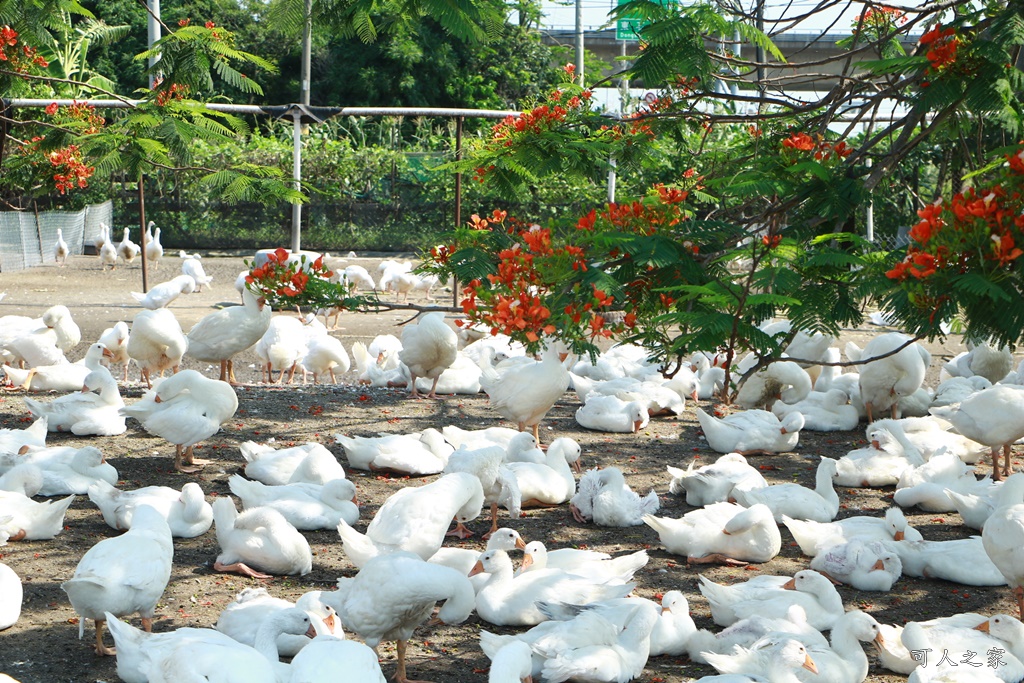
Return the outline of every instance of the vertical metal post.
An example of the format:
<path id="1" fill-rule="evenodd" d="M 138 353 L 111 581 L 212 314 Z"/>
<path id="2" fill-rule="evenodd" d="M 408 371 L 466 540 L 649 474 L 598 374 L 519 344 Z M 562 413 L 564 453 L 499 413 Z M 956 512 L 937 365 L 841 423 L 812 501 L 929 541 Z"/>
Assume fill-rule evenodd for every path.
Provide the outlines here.
<path id="1" fill-rule="evenodd" d="M 303 29 L 300 98 L 300 102 L 306 105 L 310 105 L 311 55 L 311 35 L 312 13 L 312 0 L 305 0 L 305 16 Z"/>
<path id="2" fill-rule="evenodd" d="M 873 193 L 872 193 L 867 204 L 866 215 L 866 239 L 871 242 L 875 242 L 874 231 L 874 208 Z M 865 163 L 869 169 L 872 165 L 872 159 L 868 156 Z"/>
<path id="3" fill-rule="evenodd" d="M 161 39 L 161 26 L 159 20 L 161 15 L 160 0 L 147 0 L 148 10 L 149 8 L 147 27 L 147 45 L 150 49 L 153 44 Z M 156 74 L 152 69 L 159 60 L 159 56 L 149 57 L 149 66 L 151 70 L 149 77 L 149 86 L 152 90 L 156 78 Z"/>
<path id="4" fill-rule="evenodd" d="M 147 244 L 146 237 L 146 221 L 144 201 L 144 189 L 145 175 L 139 175 L 138 185 L 139 217 L 141 251 L 142 261 L 141 265 L 142 271 L 142 289 L 143 293 L 148 292 L 148 266 L 146 256 L 146 248 Z"/>
<path id="5" fill-rule="evenodd" d="M 756 47 L 757 74 L 759 97 L 759 114 L 764 105 L 764 100 L 766 93 L 766 89 L 764 83 L 765 73 L 765 69 L 763 65 L 766 60 L 766 52 L 760 45 Z M 756 8 L 756 22 L 757 28 L 760 32 L 764 33 L 764 0 L 758 0 Z"/>
<path id="6" fill-rule="evenodd" d="M 454 219 L 456 230 L 461 224 L 461 211 L 462 175 L 461 171 L 455 174 L 455 196 Z M 459 116 L 456 120 L 456 140 L 455 157 L 456 161 L 461 161 L 463 151 L 462 147 L 463 117 Z M 458 306 L 459 284 L 457 278 L 454 278 L 452 292 L 454 308 Z"/>
<path id="7" fill-rule="evenodd" d="M 576 0 L 575 7 L 575 57 L 576 75 L 581 86 L 585 84 L 584 75 L 584 40 L 583 17 L 583 9 L 582 0 Z"/>
<path id="8" fill-rule="evenodd" d="M 607 196 L 609 204 L 615 202 L 616 189 L 617 171 L 616 172 L 617 165 L 616 159 L 613 156 L 609 158 L 609 163 L 610 167 L 608 172 L 607 183 Z"/>
<path id="9" fill-rule="evenodd" d="M 293 116 L 293 173 L 294 187 L 296 191 L 301 191 L 301 149 L 302 145 L 301 134 L 301 121 L 302 115 L 300 111 L 294 111 Z M 298 253 L 301 249 L 301 232 L 302 204 L 296 201 L 292 206 L 291 253 Z"/>
<path id="10" fill-rule="evenodd" d="M 742 39 L 739 30 L 735 29 L 733 34 L 734 50 L 734 55 L 737 60 L 741 59 L 742 55 Z M 734 82 L 730 84 L 730 94 L 735 97 L 739 95 L 739 83 L 734 81 Z M 738 69 L 734 68 L 732 69 L 733 75 L 738 75 Z"/>

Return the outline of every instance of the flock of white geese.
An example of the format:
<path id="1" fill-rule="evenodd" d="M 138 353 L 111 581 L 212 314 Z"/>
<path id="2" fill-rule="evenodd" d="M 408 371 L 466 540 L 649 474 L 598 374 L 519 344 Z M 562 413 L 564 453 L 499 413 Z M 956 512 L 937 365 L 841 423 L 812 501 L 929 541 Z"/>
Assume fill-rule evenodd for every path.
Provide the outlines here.
<path id="1" fill-rule="evenodd" d="M 314 316 L 276 315 L 244 288 L 242 305 L 209 313 L 185 335 L 167 304 L 197 286 L 198 257 L 183 256 L 183 273 L 136 298 L 143 307 L 130 322 L 111 327 L 73 364 L 66 357 L 82 340 L 69 309 L 55 305 L 40 318 L 0 317 L 0 353 L 11 388 L 63 392 L 58 398 L 24 397 L 35 422 L 24 430 L 0 429 L 0 543 L 54 539 L 64 528 L 64 515 L 76 495 L 87 495 L 109 526 L 124 533 L 96 542 L 61 585 L 83 626 L 94 621 L 96 654 L 117 656 L 117 674 L 123 681 L 384 681 L 375 648 L 381 641 L 397 641 L 397 681 L 407 682 L 406 651 L 414 630 L 424 624 L 460 624 L 474 613 L 485 624 L 519 628 L 479 634 L 491 681 L 627 681 L 642 676 L 650 657 L 686 655 L 721 672 L 698 680 L 859 683 L 870 674 L 866 643 L 877 649 L 879 667 L 917 682 L 1024 680 L 1024 625 L 1011 614 L 956 614 L 891 626 L 845 604 L 835 585 L 887 592 L 903 575 L 939 579 L 969 586 L 1008 586 L 1024 615 L 1024 474 L 1012 474 L 1011 447 L 1024 436 L 1024 369 L 1014 372 L 1011 352 L 981 343 L 943 365 L 938 386 L 924 387 L 931 356 L 908 336 L 890 331 L 843 352 L 860 366 L 843 366 L 834 337 L 792 334 L 785 359 L 756 369 L 752 357 L 738 361 L 735 374 L 749 373 L 731 413 L 695 411 L 708 446 L 723 455 L 712 464 L 683 466 L 669 467 L 665 486 L 695 509 L 678 519 L 658 516 L 658 494 L 636 495 L 616 466 L 580 473 L 580 444 L 562 436 L 541 447 L 538 426 L 572 386 L 579 401 L 575 420 L 586 429 L 634 434 L 660 415 L 678 415 L 722 388 L 721 357 L 701 353 L 669 379 L 636 347 L 616 346 L 594 360 L 574 360 L 552 341 L 538 360 L 497 334 L 462 340 L 440 312 L 423 314 L 400 334 L 351 348 L 360 382 L 379 386 L 407 384 L 411 394 L 486 393 L 493 412 L 516 426 L 466 430 L 451 426 L 373 437 L 336 434 L 343 461 L 319 442 L 283 448 L 252 442 L 237 443 L 245 468 L 211 504 L 198 483 L 119 490 L 117 472 L 97 447 L 46 446 L 48 432 L 117 437 L 132 422 L 175 445 L 175 467 L 186 474 L 203 468 L 191 449 L 216 433 L 238 408 L 231 358 L 255 345 L 269 382 L 312 373 L 315 381 L 351 368 L 344 348 Z M 742 565 L 772 561 L 788 533 L 810 559 L 794 576 L 761 575 L 725 586 L 699 576 L 699 589 L 721 631 L 698 630 L 689 612 L 688 585 L 660 585 L 661 603 L 633 596 L 633 576 L 649 562 L 645 549 L 617 556 L 574 548 L 549 549 L 498 523 L 501 507 L 518 527 L 523 507 L 563 505 L 579 523 L 653 529 L 666 551 L 694 563 Z M 338 579 L 336 591 L 310 591 L 294 604 L 250 587 L 223 611 L 214 628 L 152 632 L 152 619 L 172 574 L 175 538 L 195 538 L 213 527 L 220 550 L 213 568 L 256 578 L 309 574 L 315 560 L 303 530 L 336 529 L 355 574 Z M 802 431 L 850 431 L 867 419 L 867 444 L 836 460 L 820 458 L 814 487 L 768 482 L 747 458 L 793 451 Z M 427 484 L 396 489 L 361 532 L 359 501 L 345 468 L 439 478 Z M 933 542 L 907 522 L 902 506 L 957 513 L 979 535 Z M 840 518 L 838 487 L 895 487 L 894 506 L 883 515 Z M 23 598 L 17 564 L 0 564 L 0 630 L 18 622 Z M 127 406 L 109 366 L 134 362 L 150 390 Z M 443 544 L 484 513 L 491 517 L 485 552 Z M 222 366 L 219 380 L 179 367 L 184 355 Z M 977 475 L 973 466 L 990 455 L 991 475 Z M 774 323 L 765 331 L 786 334 L 787 323 Z M 121 620 L 139 614 L 142 629 Z M 524 553 L 517 570 L 510 555 Z"/>

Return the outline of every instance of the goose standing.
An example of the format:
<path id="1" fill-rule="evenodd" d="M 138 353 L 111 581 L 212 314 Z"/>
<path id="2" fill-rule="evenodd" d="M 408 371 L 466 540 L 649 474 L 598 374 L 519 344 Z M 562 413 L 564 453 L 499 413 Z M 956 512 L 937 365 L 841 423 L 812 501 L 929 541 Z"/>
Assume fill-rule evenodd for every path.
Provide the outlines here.
<path id="1" fill-rule="evenodd" d="M 171 533 L 166 521 L 159 512 L 148 506 L 142 506 L 136 511 L 132 528 L 122 535 L 102 540 L 87 551 L 78 563 L 73 577 L 61 585 L 79 616 L 79 639 L 83 636 L 85 619 L 93 619 L 96 624 L 95 650 L 98 655 L 112 655 L 117 653 L 103 644 L 102 633 L 106 612 L 118 616 L 140 612 L 145 631 L 151 631 L 156 606 L 170 579 L 173 551 Z"/>
<path id="2" fill-rule="evenodd" d="M 499 446 L 490 446 L 478 449 L 460 449 L 451 454 L 445 466 L 444 472 L 467 472 L 477 477 L 480 481 L 485 495 L 484 504 L 490 504 L 491 528 L 482 538 L 486 539 L 498 531 L 497 512 L 499 505 L 505 505 L 511 519 L 519 519 L 521 512 L 522 497 L 515 474 L 508 468 L 503 466 L 505 449 Z M 464 538 L 472 536 L 472 532 L 462 524 L 457 522 L 456 528 L 449 533 Z"/>
<path id="3" fill-rule="evenodd" d="M 889 409 L 893 419 L 897 419 L 898 403 L 901 398 L 912 395 L 922 386 L 931 358 L 929 353 L 909 336 L 896 332 L 879 335 L 870 340 L 863 349 L 860 360 L 867 361 L 861 370 L 859 379 L 860 397 L 866 409 L 869 424 L 877 417 L 877 413 Z"/>
<path id="4" fill-rule="evenodd" d="M 243 293 L 244 306 L 234 306 L 210 313 L 195 324 L 187 335 L 188 343 L 186 354 L 201 361 L 208 362 L 219 362 L 221 367 L 220 380 L 238 384 L 233 372 L 233 356 L 244 351 L 257 343 L 269 327 L 272 316 L 271 309 L 262 297 L 258 298 L 247 288 Z"/>
<path id="5" fill-rule="evenodd" d="M 1019 608 L 1020 616 L 1024 619 L 1024 473 L 1018 473 L 1008 478 L 1003 484 L 998 494 L 997 507 L 986 522 L 982 531 L 982 541 L 985 551 L 1011 587 Z"/>
<path id="6" fill-rule="evenodd" d="M 140 378 L 146 382 L 147 387 L 152 388 L 152 374 L 158 372 L 161 376 L 169 368 L 173 373 L 177 373 L 188 342 L 175 315 L 170 310 L 162 309 L 144 310 L 137 313 L 133 320 L 126 347 L 127 355 L 140 366 Z"/>
<path id="7" fill-rule="evenodd" d="M 116 245 L 112 242 L 111 229 L 107 226 L 104 240 L 98 249 L 98 254 L 101 265 L 101 270 L 105 271 L 108 265 L 113 271 L 116 267 L 118 258 L 118 250 Z"/>
<path id="8" fill-rule="evenodd" d="M 158 226 L 153 232 L 155 224 L 154 221 L 150 221 L 147 226 L 146 241 L 146 260 L 151 263 L 154 270 L 159 269 L 159 262 L 163 255 L 164 250 L 160 240 L 161 230 Z"/>
<path id="9" fill-rule="evenodd" d="M 200 260 L 202 258 L 198 253 L 190 255 L 183 251 L 179 251 L 179 256 L 182 260 L 182 273 L 191 276 L 196 283 L 196 292 L 202 292 L 204 286 L 209 286 L 214 276 L 207 276 Z M 244 292 L 243 294 L 243 303 L 244 301 Z"/>
<path id="10" fill-rule="evenodd" d="M 418 377 L 430 377 L 433 381 L 432 387 L 426 398 L 438 398 L 435 392 L 441 373 L 455 362 L 457 354 L 458 339 L 454 330 L 445 323 L 443 312 L 433 312 L 421 316 L 418 323 L 407 325 L 402 331 L 402 348 L 398 355 L 399 359 L 409 368 L 411 376 L 411 386 L 410 395 L 415 398 L 420 397 L 415 383 Z"/>
<path id="11" fill-rule="evenodd" d="M 59 227 L 57 230 L 57 240 L 54 247 L 54 260 L 58 263 L 59 267 L 65 267 L 68 255 L 70 254 L 70 250 L 62 235 L 62 231 Z"/>
<path id="12" fill-rule="evenodd" d="M 139 246 L 130 240 L 129 235 L 130 228 L 124 228 L 123 240 L 117 246 L 117 257 L 124 262 L 126 266 L 132 264 L 141 250 Z"/>
<path id="13" fill-rule="evenodd" d="M 123 364 L 122 382 L 128 382 L 128 365 L 130 358 L 127 351 L 127 344 L 130 334 L 130 330 L 126 322 L 120 321 L 113 326 L 104 330 L 97 341 L 104 345 L 111 354 L 108 359 L 108 365 Z"/>
<path id="14" fill-rule="evenodd" d="M 532 427 L 536 443 L 540 445 L 539 424 L 568 388 L 570 381 L 569 373 L 563 365 L 556 344 L 549 344 L 545 350 L 541 361 L 518 365 L 500 373 L 487 363 L 482 364 L 481 386 L 488 395 L 491 406 L 504 417 L 516 423 L 520 432 L 528 427 Z"/>
<path id="15" fill-rule="evenodd" d="M 354 578 L 339 578 L 337 592 L 323 594 L 322 599 L 342 616 L 346 628 L 358 633 L 367 645 L 375 648 L 383 640 L 397 640 L 397 671 L 393 679 L 399 683 L 413 683 L 407 678 L 406 661 L 407 644 L 415 629 L 428 619 L 438 601 L 443 603 L 435 618 L 435 623 L 458 624 L 466 620 L 474 609 L 474 591 L 469 579 L 450 568 L 425 562 L 414 554 L 406 552 L 396 552 L 369 559 Z"/>
<path id="16" fill-rule="evenodd" d="M 225 382 L 205 378 L 195 370 L 185 370 L 159 382 L 155 388 L 150 390 L 137 403 L 121 408 L 122 415 L 136 418 L 147 431 L 176 445 L 174 469 L 191 474 L 202 469 L 202 462 L 194 460 L 193 445 L 212 436 L 220 430 L 220 426 L 233 416 L 238 406 L 238 399 L 233 388 Z"/>
<path id="17" fill-rule="evenodd" d="M 992 479 L 998 481 L 1012 473 L 1010 458 L 1013 443 L 1024 436 L 1024 392 L 1010 385 L 997 385 L 974 394 L 955 407 L 951 406 L 933 408 L 930 412 L 934 415 L 950 422 L 963 436 L 990 447 L 992 455 L 993 470 Z M 1003 457 L 1003 467 L 999 468 L 999 450 L 1001 446 Z"/>

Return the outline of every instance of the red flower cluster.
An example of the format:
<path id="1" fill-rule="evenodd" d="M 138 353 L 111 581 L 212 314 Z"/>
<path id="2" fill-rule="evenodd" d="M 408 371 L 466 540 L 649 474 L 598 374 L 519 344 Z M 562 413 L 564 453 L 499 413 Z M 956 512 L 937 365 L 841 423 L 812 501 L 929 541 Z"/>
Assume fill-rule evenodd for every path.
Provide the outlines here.
<path id="1" fill-rule="evenodd" d="M 66 191 L 76 187 L 85 188 L 88 184 L 87 179 L 93 175 L 95 168 L 84 164 L 80 149 L 75 145 L 70 145 L 64 148 L 50 152 L 47 159 L 53 167 L 54 173 L 53 177 L 56 189 L 63 195 Z"/>
<path id="2" fill-rule="evenodd" d="M 930 46 L 926 54 L 930 65 L 928 72 L 941 72 L 956 62 L 958 49 L 960 42 L 955 29 L 951 27 L 942 30 L 938 25 L 922 35 L 919 42 L 923 46 Z"/>
<path id="3" fill-rule="evenodd" d="M 304 256 L 296 260 L 290 258 L 290 252 L 282 247 L 267 255 L 267 261 L 261 266 L 252 268 L 245 279 L 248 288 L 262 296 L 275 307 L 308 305 L 314 308 L 337 305 L 344 296 L 344 290 L 342 284 L 330 282 L 335 273 L 325 265 L 323 255 L 308 263 Z"/>
<path id="4" fill-rule="evenodd" d="M 169 88 L 158 91 L 156 95 L 156 102 L 158 106 L 163 107 L 171 100 L 180 101 L 187 97 L 190 88 L 187 85 L 173 82 Z"/>
<path id="5" fill-rule="evenodd" d="M 17 73 L 26 73 L 33 67 L 47 68 L 48 63 L 44 58 L 38 55 L 35 48 L 23 43 L 19 46 L 18 33 L 12 29 L 7 24 L 0 28 L 0 61 L 7 62 L 6 68 Z"/>
<path id="6" fill-rule="evenodd" d="M 1024 225 L 1024 146 L 1016 154 L 1008 156 L 1005 177 L 985 187 L 972 188 L 953 196 L 950 200 L 929 205 L 917 212 L 921 220 L 909 232 L 911 243 L 904 260 L 886 273 L 889 278 L 900 281 L 925 280 L 939 274 L 956 274 L 974 271 L 992 275 L 1011 265 L 1024 254 Z"/>
<path id="7" fill-rule="evenodd" d="M 906 17 L 903 12 L 893 7 L 884 6 L 872 7 L 868 8 L 861 16 L 859 20 L 855 22 L 855 26 L 861 24 L 866 28 L 873 28 L 877 30 L 889 28 L 896 23 L 902 24 L 906 22 Z"/>
<path id="8" fill-rule="evenodd" d="M 781 142 L 784 155 L 791 164 L 803 160 L 803 156 L 799 152 L 812 152 L 813 158 L 817 161 L 831 165 L 848 156 L 852 153 L 853 149 L 843 141 L 833 143 L 826 140 L 820 135 L 812 136 L 804 132 L 795 132 Z"/>
<path id="9" fill-rule="evenodd" d="M 565 120 L 570 110 L 578 109 L 593 96 L 590 90 L 583 90 L 577 95 L 567 96 L 566 91 L 556 90 L 550 93 L 548 99 L 551 104 L 542 104 L 529 111 L 522 112 L 517 116 L 510 115 L 492 127 L 492 140 L 501 142 L 509 148 L 516 134 L 535 134 L 550 130 Z M 483 177 L 482 169 L 477 169 L 477 175 Z"/>

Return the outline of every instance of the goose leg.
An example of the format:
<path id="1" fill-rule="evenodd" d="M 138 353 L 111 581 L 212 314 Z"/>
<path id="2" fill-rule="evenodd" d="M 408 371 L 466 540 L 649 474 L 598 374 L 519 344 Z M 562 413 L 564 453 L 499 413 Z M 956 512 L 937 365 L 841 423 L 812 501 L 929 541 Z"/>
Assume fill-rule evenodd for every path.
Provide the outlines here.
<path id="1" fill-rule="evenodd" d="M 1009 477 L 1013 472 L 1010 461 L 1010 457 L 1012 452 L 1012 444 L 1004 444 L 1003 449 L 1003 477 Z"/>
<path id="2" fill-rule="evenodd" d="M 417 390 L 416 386 L 416 382 L 417 376 L 413 373 L 411 373 L 411 377 L 410 386 L 411 386 L 410 397 L 415 398 L 421 397 Z"/>
<path id="3" fill-rule="evenodd" d="M 229 382 L 230 384 L 235 385 L 239 384 L 237 381 L 233 372 L 233 360 L 229 358 L 226 362 L 228 370 Z"/>
<path id="4" fill-rule="evenodd" d="M 116 656 L 116 648 L 109 648 L 104 645 L 103 640 L 103 626 L 106 620 L 95 620 L 96 634 L 95 651 L 97 655 L 104 656 Z"/>
<path id="5" fill-rule="evenodd" d="M 427 398 L 434 399 L 441 399 L 436 393 L 436 389 L 439 379 L 439 375 L 436 379 L 435 377 L 430 391 L 426 396 Z"/>
<path id="6" fill-rule="evenodd" d="M 229 573 L 236 573 L 253 578 L 264 579 L 272 578 L 271 575 L 262 573 L 255 570 L 242 563 L 235 563 L 228 565 L 223 564 L 216 560 L 213 566 L 214 571 Z"/>
<path id="7" fill-rule="evenodd" d="M 461 539 L 465 539 L 474 535 L 475 534 L 462 523 L 456 520 L 456 524 L 455 528 L 445 533 L 446 536 L 455 536 Z"/>
<path id="8" fill-rule="evenodd" d="M 1013 593 L 1017 601 L 1018 605 L 1020 618 L 1024 620 L 1024 587 L 1018 586 L 1013 589 Z"/>
<path id="9" fill-rule="evenodd" d="M 223 359 L 220 363 L 221 367 L 220 378 L 219 376 L 220 381 L 227 381 L 227 361 Z"/>
<path id="10" fill-rule="evenodd" d="M 991 448 L 992 468 L 993 466 L 992 475 L 993 481 L 1000 481 L 1002 478 L 1002 474 L 999 465 L 999 447 L 997 446 Z"/>
<path id="11" fill-rule="evenodd" d="M 867 423 L 870 425 L 873 421 L 873 406 L 871 402 L 865 402 L 865 408 L 867 416 Z"/>
<path id="12" fill-rule="evenodd" d="M 492 524 L 489 531 L 481 537 L 481 540 L 486 540 L 490 538 L 492 534 L 498 530 L 497 513 L 498 515 L 498 506 L 496 502 L 492 502 L 491 505 L 491 516 Z"/>
<path id="13" fill-rule="evenodd" d="M 209 461 L 197 459 L 194 458 L 194 446 L 189 446 L 184 452 L 184 466 L 180 470 L 187 473 L 193 473 L 201 471 Z"/>
<path id="14" fill-rule="evenodd" d="M 570 509 L 573 517 L 577 522 L 585 524 L 589 521 L 583 516 L 578 507 L 574 504 L 570 502 Z"/>
<path id="15" fill-rule="evenodd" d="M 687 564 L 724 564 L 730 566 L 747 566 L 749 563 L 730 558 L 718 553 L 713 553 L 699 558 L 687 557 Z"/>
<path id="16" fill-rule="evenodd" d="M 397 640 L 397 668 L 396 673 L 393 679 L 397 683 L 429 683 L 425 681 L 416 681 L 407 677 L 405 662 L 407 644 L 407 640 Z"/>

